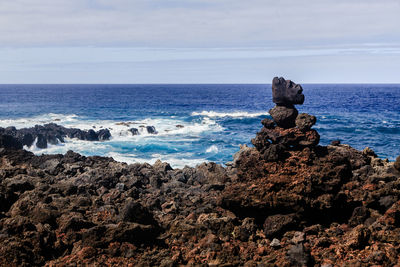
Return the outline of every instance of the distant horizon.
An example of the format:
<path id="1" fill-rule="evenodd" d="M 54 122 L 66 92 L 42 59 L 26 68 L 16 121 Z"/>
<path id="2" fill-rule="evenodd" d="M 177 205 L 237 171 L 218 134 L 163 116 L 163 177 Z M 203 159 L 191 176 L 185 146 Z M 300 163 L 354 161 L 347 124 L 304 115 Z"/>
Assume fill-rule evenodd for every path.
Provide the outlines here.
<path id="1" fill-rule="evenodd" d="M 0 86 L 5 85 L 273 85 L 270 83 L 0 83 Z M 302 85 L 365 85 L 400 85 L 400 82 L 390 83 L 381 82 L 381 83 L 371 82 L 373 83 L 351 82 L 347 83 L 339 82 L 299 82 L 292 80 L 295 82 Z"/>

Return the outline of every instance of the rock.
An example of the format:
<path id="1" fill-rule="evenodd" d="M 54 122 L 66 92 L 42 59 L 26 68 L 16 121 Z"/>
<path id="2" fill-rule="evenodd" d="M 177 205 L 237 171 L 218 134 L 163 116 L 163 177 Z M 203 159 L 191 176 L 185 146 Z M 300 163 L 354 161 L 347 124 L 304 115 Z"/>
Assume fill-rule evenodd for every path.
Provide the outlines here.
<path id="1" fill-rule="evenodd" d="M 305 234 L 302 232 L 296 231 L 294 234 L 293 238 L 290 240 L 295 244 L 297 244 L 303 242 L 305 239 Z"/>
<path id="2" fill-rule="evenodd" d="M 133 135 L 139 135 L 139 130 L 136 128 L 130 128 L 129 130 L 132 134 Z"/>
<path id="3" fill-rule="evenodd" d="M 369 217 L 370 213 L 368 209 L 366 207 L 362 206 L 363 207 L 356 207 L 353 212 L 351 217 L 349 220 L 349 224 L 352 226 L 356 226 L 360 224 L 363 224 L 365 220 Z"/>
<path id="4" fill-rule="evenodd" d="M 111 138 L 111 134 L 109 130 L 107 129 L 102 129 L 97 132 L 98 138 L 101 141 L 109 140 Z"/>
<path id="5" fill-rule="evenodd" d="M 96 132 L 92 129 L 87 131 L 83 131 L 79 129 L 73 128 L 66 128 L 62 126 L 52 123 L 42 125 L 36 125 L 35 127 L 18 129 L 18 130 L 14 127 L 0 128 L 0 133 L 2 133 L 13 136 L 15 138 L 23 145 L 30 147 L 36 139 L 36 146 L 39 148 L 47 148 L 48 144 L 55 145 L 61 142 L 63 143 L 65 137 L 73 138 L 77 138 L 81 140 L 94 141 L 102 141 L 109 140 L 111 136 L 110 130 L 106 129 L 102 129 Z"/>
<path id="6" fill-rule="evenodd" d="M 400 157 L 399 155 L 396 159 L 395 163 L 394 164 L 394 168 L 399 171 L 400 171 Z"/>
<path id="7" fill-rule="evenodd" d="M 331 143 L 332 146 L 336 146 L 340 145 L 341 141 L 339 140 L 335 140 L 331 141 Z"/>
<path id="8" fill-rule="evenodd" d="M 146 126 L 146 129 L 149 134 L 157 134 L 157 132 L 154 126 Z"/>
<path id="9" fill-rule="evenodd" d="M 39 134 L 35 137 L 37 138 L 36 145 L 37 147 L 42 149 L 47 148 L 47 139 L 43 134 Z"/>
<path id="10" fill-rule="evenodd" d="M 286 129 L 290 128 L 295 126 L 295 121 L 298 114 L 298 111 L 292 106 L 275 106 L 275 107 L 269 110 L 269 112 L 275 123 L 279 126 Z"/>
<path id="11" fill-rule="evenodd" d="M 358 225 L 349 233 L 346 239 L 345 245 L 347 248 L 356 249 L 361 249 L 365 247 L 368 243 L 368 241 L 370 237 L 370 230 L 363 225 Z"/>
<path id="12" fill-rule="evenodd" d="M 279 105 L 284 105 L 291 104 L 289 105 L 298 104 L 303 104 L 304 102 L 304 96 L 302 87 L 298 84 L 296 84 L 290 80 L 286 80 L 282 77 L 278 78 L 279 77 L 274 77 L 272 83 L 272 90 L 273 102 Z"/>
<path id="13" fill-rule="evenodd" d="M 270 245 L 271 247 L 276 248 L 280 247 L 281 245 L 280 241 L 278 240 L 280 239 L 275 238 L 271 241 Z"/>
<path id="14" fill-rule="evenodd" d="M 120 217 L 122 221 L 129 222 L 134 222 L 142 224 L 147 224 L 156 225 L 157 223 L 155 222 L 151 213 L 139 203 L 131 200 L 128 200 L 122 209 L 120 213 Z"/>
<path id="15" fill-rule="evenodd" d="M 289 250 L 287 254 L 288 257 L 291 264 L 291 266 L 297 267 L 310 266 L 311 262 L 311 256 L 309 252 L 305 250 L 303 244 L 296 244 L 298 245 L 293 245 Z"/>
<path id="16" fill-rule="evenodd" d="M 22 144 L 16 139 L 10 135 L 0 135 L 0 148 L 13 149 L 22 149 Z"/>
<path id="17" fill-rule="evenodd" d="M 178 128 L 184 128 L 184 126 L 179 124 L 175 126 Z"/>
<path id="18" fill-rule="evenodd" d="M 278 236 L 282 234 L 288 230 L 297 223 L 296 222 L 295 214 L 281 215 L 283 214 L 278 214 L 276 215 L 268 216 L 265 221 L 264 224 L 264 232 L 267 238 L 268 237 L 274 237 Z"/>
<path id="19" fill-rule="evenodd" d="M 308 131 L 306 130 L 310 130 L 313 125 L 315 125 L 316 121 L 316 117 L 312 115 L 310 115 L 306 113 L 302 113 L 298 115 L 295 121 L 296 126 L 301 130 Z"/>
<path id="20" fill-rule="evenodd" d="M 370 148 L 369 147 L 365 147 L 363 151 L 362 152 L 364 155 L 369 156 L 375 158 L 377 157 L 376 153 Z"/>

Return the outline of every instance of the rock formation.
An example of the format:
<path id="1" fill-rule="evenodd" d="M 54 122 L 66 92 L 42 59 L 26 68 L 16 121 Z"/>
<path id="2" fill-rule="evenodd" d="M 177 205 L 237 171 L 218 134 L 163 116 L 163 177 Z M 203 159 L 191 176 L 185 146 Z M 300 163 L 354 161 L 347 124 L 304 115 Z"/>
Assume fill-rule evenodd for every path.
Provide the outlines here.
<path id="1" fill-rule="evenodd" d="M 100 266 L 104 265 L 175 266 L 183 265 L 200 266 L 392 266 L 400 265 L 400 172 L 397 164 L 379 159 L 371 149 L 360 151 L 338 142 L 328 146 L 318 146 L 319 135 L 312 127 L 316 122 L 315 116 L 299 114 L 286 120 L 292 127 L 283 127 L 274 120 L 264 119 L 262 129 L 253 140 L 254 147 L 242 146 L 228 166 L 223 167 L 214 163 L 203 163 L 194 168 L 173 169 L 169 164 L 158 161 L 154 164 L 125 164 L 103 157 L 85 157 L 71 151 L 63 155 L 47 155 L 37 156 L 21 149 L 21 144 L 11 135 L 0 135 L 0 266 Z M 296 88 L 295 84 L 280 80 L 288 88 Z M 292 104 L 303 102 L 293 99 Z"/>

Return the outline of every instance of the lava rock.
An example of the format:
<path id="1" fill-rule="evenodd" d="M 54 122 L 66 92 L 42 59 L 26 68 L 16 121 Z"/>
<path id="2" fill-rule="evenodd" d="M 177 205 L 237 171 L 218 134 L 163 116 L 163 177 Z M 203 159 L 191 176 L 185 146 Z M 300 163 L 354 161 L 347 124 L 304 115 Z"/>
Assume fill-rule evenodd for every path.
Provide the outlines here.
<path id="1" fill-rule="evenodd" d="M 267 238 L 268 237 L 275 237 L 282 234 L 296 224 L 296 218 L 295 214 L 281 215 L 283 214 L 276 214 L 278 215 L 274 215 L 267 217 L 264 223 L 264 232 Z"/>
<path id="2" fill-rule="evenodd" d="M 303 130 L 310 130 L 313 125 L 315 125 L 316 121 L 316 117 L 312 115 L 310 115 L 306 113 L 302 113 L 298 115 L 295 121 L 296 126 L 300 129 Z"/>
<path id="3" fill-rule="evenodd" d="M 146 129 L 149 134 L 157 134 L 157 132 L 154 126 L 146 126 Z"/>
<path id="4" fill-rule="evenodd" d="M 269 111 L 270 114 L 274 121 L 279 127 L 286 128 L 291 128 L 295 126 L 295 121 L 298 114 L 298 113 L 297 109 L 292 106 L 276 106 L 270 110 Z"/>
<path id="5" fill-rule="evenodd" d="M 278 78 L 279 77 L 274 77 L 272 83 L 272 90 L 273 102 L 279 105 L 282 104 L 282 105 L 291 104 L 303 104 L 305 99 L 301 85 L 295 83 L 290 80 L 286 80 L 282 77 Z"/>
<path id="6" fill-rule="evenodd" d="M 396 159 L 395 163 L 394 164 L 394 168 L 399 171 L 400 171 L 400 157 L 399 155 Z"/>
<path id="7" fill-rule="evenodd" d="M 129 131 L 130 133 L 131 131 L 132 135 L 139 135 L 139 130 L 136 128 L 130 128 Z"/>
<path id="8" fill-rule="evenodd" d="M 22 145 L 18 140 L 13 137 L 9 135 L 0 135 L 0 148 L 13 149 L 22 149 Z"/>

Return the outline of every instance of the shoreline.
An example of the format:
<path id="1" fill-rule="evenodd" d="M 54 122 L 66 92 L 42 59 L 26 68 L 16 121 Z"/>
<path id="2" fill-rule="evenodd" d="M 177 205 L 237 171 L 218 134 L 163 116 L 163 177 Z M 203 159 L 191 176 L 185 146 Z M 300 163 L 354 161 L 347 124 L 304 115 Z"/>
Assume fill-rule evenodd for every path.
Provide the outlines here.
<path id="1" fill-rule="evenodd" d="M 204 163 L 197 166 L 174 169 L 167 163 L 158 161 L 154 164 L 129 164 L 117 162 L 111 158 L 95 156 L 86 157 L 71 151 L 66 154 L 36 156 L 30 152 L 14 148 L 0 149 L 0 199 L 3 204 L 0 216 L 0 260 L 0 264 L 25 265 L 90 264 L 94 265 L 109 264 L 117 266 L 134 265 L 161 265 L 165 266 L 205 264 L 211 266 L 224 264 L 254 266 L 258 263 L 268 263 L 281 266 L 361 264 L 397 264 L 400 255 L 392 249 L 400 238 L 400 222 L 396 214 L 400 214 L 400 166 L 377 158 L 372 150 L 359 151 L 348 146 L 336 143 L 328 146 L 319 146 L 316 132 L 311 129 L 307 115 L 297 127 L 283 129 L 269 119 L 262 120 L 263 128 L 252 141 L 255 147 L 242 146 L 231 165 L 224 167 L 214 163 Z M 272 137 L 274 146 L 263 142 Z"/>

